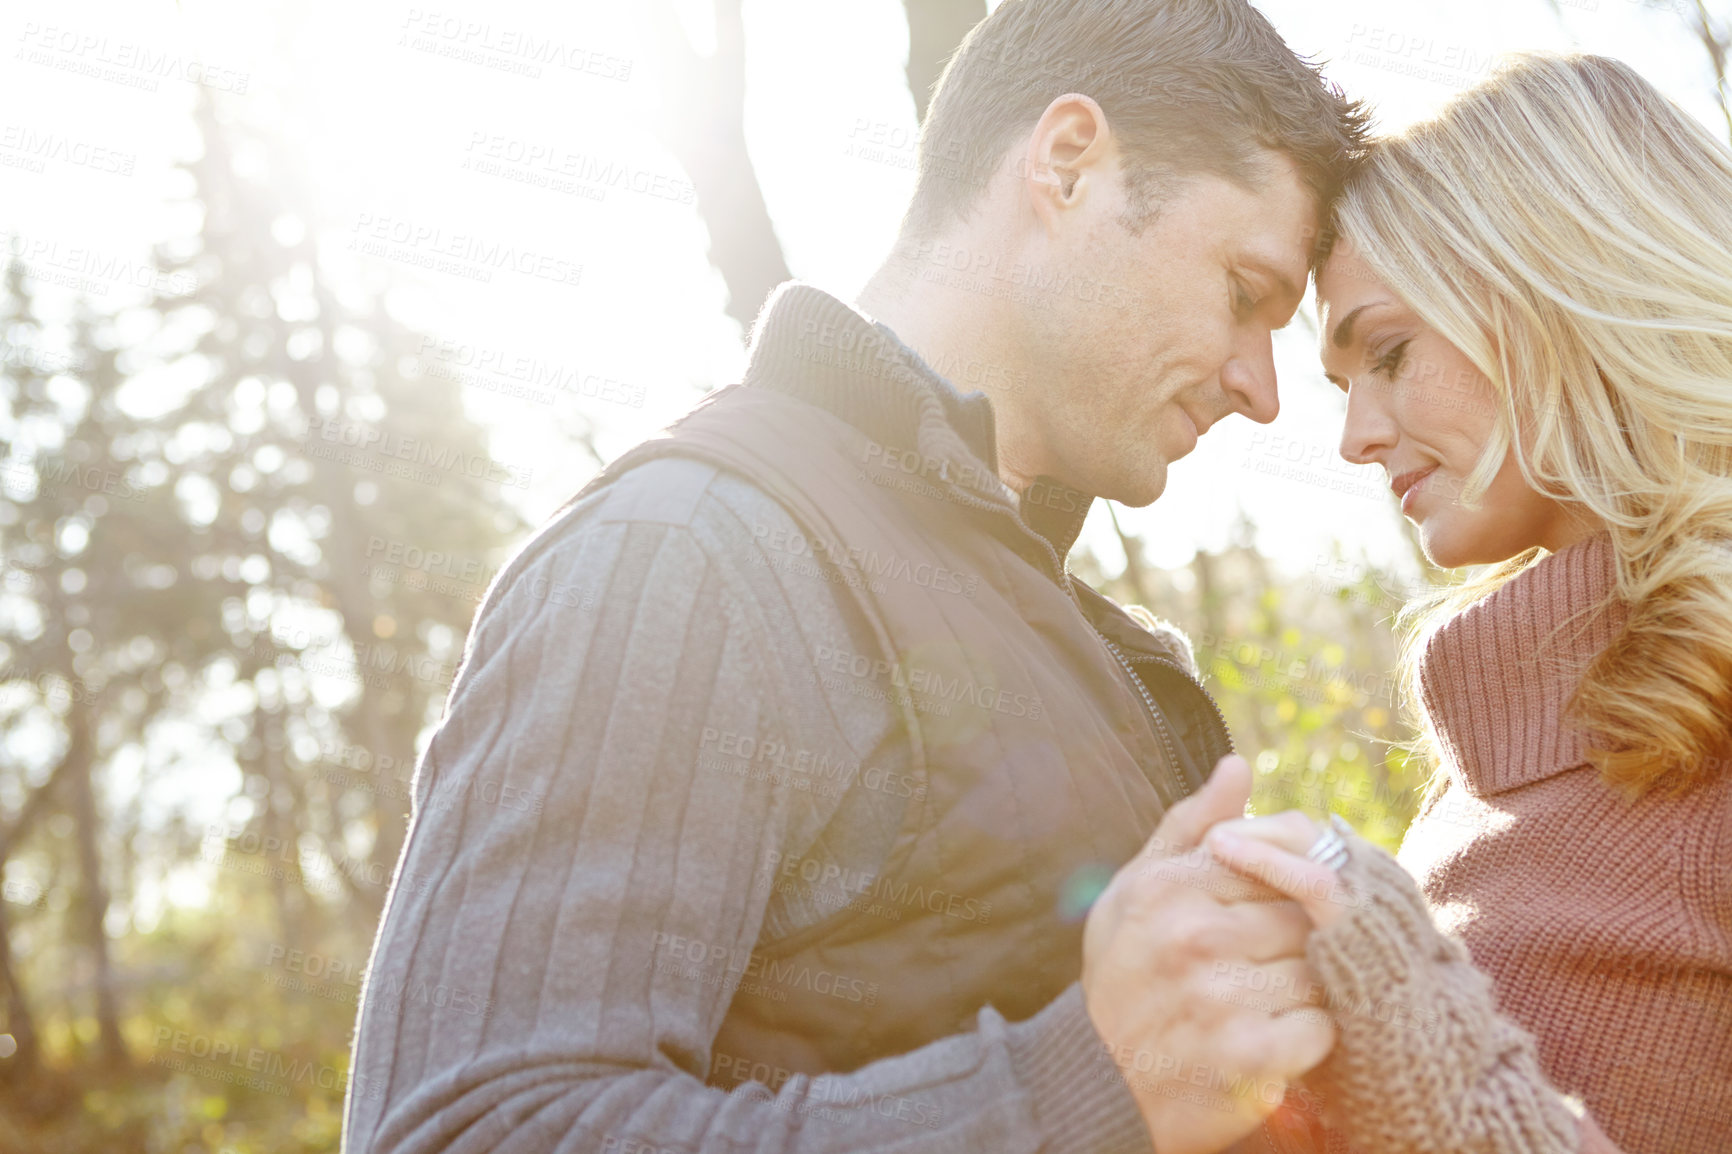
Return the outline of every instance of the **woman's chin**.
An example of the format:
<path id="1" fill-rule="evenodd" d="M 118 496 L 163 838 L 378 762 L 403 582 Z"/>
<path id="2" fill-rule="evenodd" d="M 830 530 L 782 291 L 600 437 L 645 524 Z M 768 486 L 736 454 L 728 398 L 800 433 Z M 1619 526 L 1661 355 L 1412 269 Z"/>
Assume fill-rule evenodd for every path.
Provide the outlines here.
<path id="1" fill-rule="evenodd" d="M 1424 521 L 1416 521 L 1420 548 L 1430 563 L 1441 569 L 1458 569 L 1466 566 L 1499 563 L 1524 552 L 1524 547 L 1514 547 L 1500 535 L 1473 532 L 1471 526 L 1452 525 L 1448 516 L 1435 516 Z"/>
<path id="2" fill-rule="evenodd" d="M 1475 533 L 1471 524 L 1463 525 L 1451 514 L 1455 510 L 1434 510 L 1430 516 L 1414 520 L 1421 549 L 1431 563 L 1441 569 L 1454 569 L 1480 562 L 1487 543 L 1483 534 Z"/>
<path id="3" fill-rule="evenodd" d="M 1454 569 L 1462 563 L 1457 560 L 1446 535 L 1428 533 L 1423 523 L 1416 523 L 1421 551 L 1432 565 L 1441 569 Z"/>

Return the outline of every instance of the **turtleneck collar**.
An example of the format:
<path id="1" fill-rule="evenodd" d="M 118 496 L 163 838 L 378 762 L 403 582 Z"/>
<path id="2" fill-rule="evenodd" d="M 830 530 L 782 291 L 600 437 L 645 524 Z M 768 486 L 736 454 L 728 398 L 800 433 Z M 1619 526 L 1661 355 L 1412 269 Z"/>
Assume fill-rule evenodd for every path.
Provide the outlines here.
<path id="1" fill-rule="evenodd" d="M 874 322 L 834 296 L 807 284 L 788 282 L 771 295 L 755 325 L 744 386 L 771 388 L 824 408 L 888 449 L 918 451 L 921 461 L 951 462 L 944 475 L 997 477 L 996 429 L 990 400 L 983 392 L 961 393 L 884 324 Z M 1024 524 L 1051 545 L 1062 564 L 1080 533 L 1093 498 L 1045 475 L 1019 495 L 1001 483 L 970 486 L 975 496 L 1013 502 Z"/>
<path id="2" fill-rule="evenodd" d="M 1586 735 L 1564 721 L 1564 711 L 1586 666 L 1621 633 L 1628 612 L 1621 602 L 1607 600 L 1615 585 L 1615 555 L 1610 535 L 1603 532 L 1546 557 L 1446 622 L 1429 640 L 1420 662 L 1423 706 L 1436 729 L 1452 773 L 1473 793 L 1487 795 L 1524 785 L 1586 763 Z"/>

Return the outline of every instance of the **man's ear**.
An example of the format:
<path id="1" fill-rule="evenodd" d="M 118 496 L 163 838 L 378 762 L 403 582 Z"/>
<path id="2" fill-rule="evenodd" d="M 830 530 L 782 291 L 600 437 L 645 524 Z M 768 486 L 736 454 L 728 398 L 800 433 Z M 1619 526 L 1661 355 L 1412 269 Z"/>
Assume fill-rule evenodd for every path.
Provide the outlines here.
<path id="1" fill-rule="evenodd" d="M 1088 197 L 1102 195 L 1118 168 L 1116 143 L 1106 117 L 1096 101 L 1085 95 L 1073 93 L 1056 97 L 1045 110 L 1030 135 L 1018 175 L 1023 179 L 1024 191 L 1037 217 L 1050 227 L 1056 224 L 1062 212 L 1085 203 Z"/>

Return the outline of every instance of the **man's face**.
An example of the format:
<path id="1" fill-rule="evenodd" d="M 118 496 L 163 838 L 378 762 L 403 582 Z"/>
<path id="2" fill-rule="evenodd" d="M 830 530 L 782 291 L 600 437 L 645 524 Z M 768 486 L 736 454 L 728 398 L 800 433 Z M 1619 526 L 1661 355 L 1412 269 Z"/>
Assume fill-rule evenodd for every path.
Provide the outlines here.
<path id="1" fill-rule="evenodd" d="M 1027 362 L 1036 383 L 1029 420 L 1041 430 L 1043 470 L 1078 488 L 1135 507 L 1151 503 L 1164 491 L 1168 465 L 1187 454 L 1210 425 L 1236 411 L 1266 424 L 1278 413 L 1271 333 L 1289 321 L 1301 300 L 1317 225 L 1317 204 L 1287 157 L 1267 151 L 1253 192 L 1211 174 L 1188 175 L 1158 206 L 1154 221 L 1135 236 L 1119 222 L 1127 206 L 1122 177 L 1107 182 L 1031 246 L 1028 258 L 1046 281 L 1031 288 L 1023 303 Z"/>

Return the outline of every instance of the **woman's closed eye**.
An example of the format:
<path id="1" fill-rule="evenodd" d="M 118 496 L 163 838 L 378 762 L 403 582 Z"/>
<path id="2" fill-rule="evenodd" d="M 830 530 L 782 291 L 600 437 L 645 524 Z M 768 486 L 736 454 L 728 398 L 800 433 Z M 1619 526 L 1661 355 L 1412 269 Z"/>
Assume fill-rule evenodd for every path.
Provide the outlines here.
<path id="1" fill-rule="evenodd" d="M 1401 341 L 1385 353 L 1372 365 L 1373 373 L 1389 378 L 1397 376 L 1405 363 L 1405 354 L 1412 338 Z"/>

